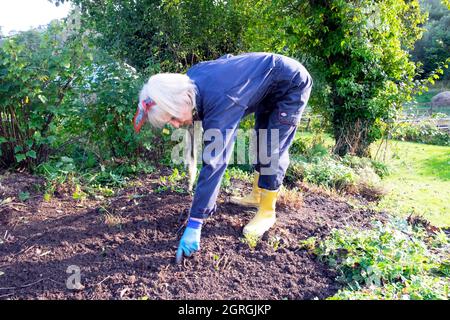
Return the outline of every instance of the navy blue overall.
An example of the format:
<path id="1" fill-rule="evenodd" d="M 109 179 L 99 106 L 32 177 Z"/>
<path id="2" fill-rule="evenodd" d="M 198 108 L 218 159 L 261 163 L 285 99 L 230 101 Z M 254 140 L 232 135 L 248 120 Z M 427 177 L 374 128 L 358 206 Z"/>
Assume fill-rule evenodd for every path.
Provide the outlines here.
<path id="1" fill-rule="evenodd" d="M 294 139 L 298 123 L 309 99 L 313 81 L 304 66 L 294 59 L 280 55 L 268 53 L 248 53 L 235 56 L 231 55 L 226 55 L 216 60 L 203 62 L 195 65 L 188 70 L 187 74 L 195 83 L 197 87 L 197 111 L 200 118 L 205 132 L 209 129 L 218 129 L 223 133 L 225 149 L 232 149 L 236 136 L 227 134 L 227 131 L 236 131 L 242 118 L 251 113 L 255 113 L 255 129 L 268 129 L 270 142 L 270 129 L 278 129 L 279 141 L 278 147 L 271 151 L 279 159 L 275 174 L 261 175 L 258 183 L 260 188 L 271 190 L 277 190 L 281 185 L 289 163 L 288 149 Z M 230 154 L 214 154 L 225 161 L 203 161 L 203 166 L 200 172 L 190 213 L 191 217 L 205 219 L 216 210 L 216 199 L 220 188 L 221 180 L 226 169 Z M 259 172 L 263 165 L 259 163 L 254 167 Z M 209 145 L 206 140 L 205 148 Z"/>

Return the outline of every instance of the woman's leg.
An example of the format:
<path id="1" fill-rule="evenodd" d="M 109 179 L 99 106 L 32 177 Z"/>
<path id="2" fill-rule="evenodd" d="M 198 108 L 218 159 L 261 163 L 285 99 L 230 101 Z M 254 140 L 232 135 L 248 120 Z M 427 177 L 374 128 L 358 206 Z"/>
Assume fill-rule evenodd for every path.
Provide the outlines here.
<path id="1" fill-rule="evenodd" d="M 230 198 L 230 202 L 240 205 L 248 207 L 252 207 L 259 208 L 261 190 L 258 186 L 260 174 L 259 173 L 259 158 L 260 157 L 256 156 L 256 164 L 253 165 L 255 170 L 253 178 L 252 191 L 248 194 L 242 197 L 239 196 Z M 267 129 L 268 124 L 269 122 L 270 112 L 256 112 L 255 115 L 256 149 L 258 149 L 259 133 L 258 135 L 259 129 Z M 257 155 L 259 153 L 255 150 Z"/>
<path id="2" fill-rule="evenodd" d="M 273 226 L 276 221 L 276 214 L 275 207 L 279 189 L 281 186 L 287 169 L 289 164 L 289 155 L 288 150 L 294 139 L 299 121 L 308 101 L 311 90 L 312 82 L 303 87 L 295 85 L 288 89 L 283 97 L 279 99 L 274 110 L 270 114 L 268 118 L 267 131 L 263 136 L 260 131 L 258 142 L 259 148 L 258 153 L 263 152 L 270 156 L 266 158 L 260 154 L 258 156 L 259 160 L 258 167 L 260 173 L 258 186 L 261 190 L 260 202 L 258 211 L 254 218 L 243 228 L 244 235 L 252 235 L 260 237 Z M 263 161 L 263 157 L 270 162 Z"/>

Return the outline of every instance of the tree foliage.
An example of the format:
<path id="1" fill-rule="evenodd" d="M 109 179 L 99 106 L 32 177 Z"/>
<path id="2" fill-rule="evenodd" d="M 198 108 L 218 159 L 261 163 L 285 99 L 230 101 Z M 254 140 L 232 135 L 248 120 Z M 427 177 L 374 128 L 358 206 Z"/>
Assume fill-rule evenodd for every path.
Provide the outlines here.
<path id="1" fill-rule="evenodd" d="M 440 64 L 448 58 L 450 58 L 450 10 L 446 7 L 438 0 L 425 0 L 420 2 L 423 10 L 429 13 L 429 19 L 424 26 L 426 30 L 422 38 L 415 44 L 415 48 L 412 54 L 413 56 L 413 60 L 422 63 L 423 74 L 422 77 L 425 77 L 431 73 L 440 66 Z M 450 73 L 446 72 L 443 78 L 446 79 L 450 79 Z"/>
<path id="2" fill-rule="evenodd" d="M 43 33 L 24 33 L 4 40 L 0 52 L 0 106 L 2 125 L 0 142 L 1 166 L 18 165 L 30 166 L 46 159 L 51 149 L 78 139 L 79 144 L 71 144 L 96 153 L 98 159 L 138 155 L 144 149 L 156 151 L 150 144 L 145 145 L 133 134 L 130 122 L 143 76 L 156 72 L 183 72 L 192 64 L 228 53 L 244 51 L 272 51 L 299 58 L 313 74 L 315 86 L 311 101 L 314 111 L 321 113 L 329 123 L 336 140 L 335 152 L 341 155 L 349 153 L 367 156 L 369 144 L 381 136 L 384 124 L 394 120 L 402 105 L 423 82 L 416 80 L 419 63 L 412 62 L 410 53 L 416 41 L 421 37 L 426 16 L 420 9 L 418 0 L 354 0 L 350 1 L 336 0 L 261 0 L 257 1 L 243 0 L 153 0 L 139 1 L 97 0 L 73 0 L 81 17 L 81 30 L 69 35 L 62 30 L 63 26 L 55 24 Z M 430 84 L 444 72 L 440 64 L 426 79 Z M 161 142 L 167 137 L 155 136 Z"/>
<path id="3" fill-rule="evenodd" d="M 79 82 L 68 95 L 64 105 L 66 112 L 59 128 L 60 139 L 67 141 L 75 140 L 83 144 L 76 147 L 85 153 L 94 154 L 96 159 L 101 162 L 114 158 L 127 158 L 131 160 L 139 156 L 140 136 L 135 134 L 131 123 L 138 101 L 137 94 L 142 84 L 143 80 L 133 68 L 121 62 L 116 61 L 103 51 L 94 47 L 90 49 L 93 57 L 92 63 L 83 66 L 82 74 Z"/>
<path id="4" fill-rule="evenodd" d="M 132 67 L 113 59 L 103 50 L 96 48 L 89 34 L 82 35 L 72 24 L 52 23 L 46 30 L 21 33 L 6 39 L 0 49 L 0 165 L 4 167 L 19 166 L 31 169 L 43 162 L 56 152 L 64 152 L 65 156 L 79 155 L 82 162 L 89 157 L 94 164 L 117 158 L 127 157 L 131 162 L 145 150 L 140 136 L 135 135 L 131 122 L 138 100 L 137 94 L 143 81 Z"/>
<path id="5" fill-rule="evenodd" d="M 418 67 L 411 60 L 409 52 L 422 34 L 422 26 L 427 16 L 421 12 L 418 1 L 388 0 L 379 1 L 365 0 L 344 1 L 340 0 L 325 1 L 319 0 L 299 1 L 275 0 L 273 1 L 259 1 L 254 10 L 265 13 L 253 21 L 246 38 L 252 45 L 252 50 L 273 50 L 301 58 L 312 72 L 316 82 L 316 90 L 314 99 L 315 109 L 326 117 L 331 124 L 336 141 L 335 152 L 341 155 L 352 153 L 359 155 L 367 155 L 370 143 L 381 137 L 381 122 L 394 119 L 403 102 L 409 100 L 415 86 L 414 79 Z"/>
<path id="6" fill-rule="evenodd" d="M 24 167 L 30 167 L 35 163 L 45 160 L 49 153 L 49 147 L 55 143 L 56 138 L 54 134 L 60 118 L 64 113 L 63 103 L 67 93 L 72 89 L 79 79 L 81 68 L 89 59 L 84 53 L 83 37 L 68 34 L 62 25 L 58 23 L 52 23 L 46 32 L 30 31 L 9 38 L 4 41 L 0 48 L 0 165 L 6 167 L 18 164 Z"/>
<path id="7" fill-rule="evenodd" d="M 183 71 L 189 66 L 200 61 L 216 58 L 226 52 L 235 52 L 242 48 L 241 36 L 246 22 L 245 16 L 239 11 L 239 0 L 222 1 L 218 0 L 149 0 L 144 1 L 120 0 L 101 0 L 97 1 L 83 0 L 73 0 L 72 2 L 80 6 L 81 10 L 83 28 L 95 31 L 97 45 L 112 53 L 118 58 L 131 65 L 140 71 L 150 67 L 152 71 Z"/>

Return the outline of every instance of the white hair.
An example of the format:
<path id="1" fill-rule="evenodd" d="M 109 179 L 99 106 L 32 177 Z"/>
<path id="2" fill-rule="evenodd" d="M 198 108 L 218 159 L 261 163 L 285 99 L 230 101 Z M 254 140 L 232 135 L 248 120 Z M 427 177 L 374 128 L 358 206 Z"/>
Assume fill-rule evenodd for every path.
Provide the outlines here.
<path id="1" fill-rule="evenodd" d="M 196 106 L 196 99 L 197 89 L 194 83 L 187 75 L 174 73 L 162 73 L 151 76 L 147 83 L 143 87 L 139 96 L 139 102 L 141 106 L 144 99 L 151 98 L 156 104 L 149 111 L 148 116 L 148 120 L 155 128 L 162 128 L 167 122 L 170 117 L 177 117 L 186 112 L 191 112 Z M 186 130 L 185 147 L 185 167 L 187 167 L 189 174 L 189 190 L 192 190 L 197 173 L 196 155 L 198 146 L 194 139 L 194 134 L 193 125 Z"/>
<path id="2" fill-rule="evenodd" d="M 185 108 L 188 107 L 190 111 L 196 107 L 196 87 L 194 83 L 187 75 L 175 73 L 160 73 L 150 77 L 148 81 L 143 87 L 139 96 L 140 105 L 144 99 L 150 98 L 157 104 L 151 108 L 148 114 L 148 120 L 152 126 L 159 128 L 163 127 L 166 124 L 169 117 L 179 117 L 181 114 L 186 112 Z"/>

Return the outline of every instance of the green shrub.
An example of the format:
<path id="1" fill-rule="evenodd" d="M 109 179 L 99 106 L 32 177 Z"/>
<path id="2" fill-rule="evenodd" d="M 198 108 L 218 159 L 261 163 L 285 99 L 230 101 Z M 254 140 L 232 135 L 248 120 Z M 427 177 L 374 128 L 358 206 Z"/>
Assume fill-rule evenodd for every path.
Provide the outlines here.
<path id="1" fill-rule="evenodd" d="M 31 31 L 19 34 L 4 41 L 0 50 L 0 166 L 5 168 L 21 166 L 31 169 L 53 157 L 62 155 L 74 159 L 79 170 L 93 168 L 117 161 L 122 162 L 137 163 L 140 158 L 151 159 L 158 164 L 173 166 L 170 156 L 172 148 L 176 143 L 171 140 L 170 130 L 158 131 L 144 130 L 138 135 L 133 131 L 132 120 L 138 101 L 138 92 L 144 81 L 131 66 L 116 60 L 101 50 L 97 49 L 90 38 L 77 34 L 71 35 L 63 23 L 54 23 L 44 32 Z"/>
<path id="2" fill-rule="evenodd" d="M 356 182 L 356 176 L 355 171 L 331 157 L 325 157 L 321 158 L 318 158 L 312 163 L 297 161 L 292 164 L 289 168 L 286 175 L 288 182 L 294 182 L 299 180 L 318 185 L 339 190 L 345 190 L 354 186 Z"/>
<path id="3" fill-rule="evenodd" d="M 432 119 L 415 122 L 407 122 L 399 124 L 395 131 L 392 134 L 393 139 L 429 144 L 446 146 L 450 146 L 450 134 L 441 130 L 436 126 L 436 122 Z"/>
<path id="4" fill-rule="evenodd" d="M 364 157 L 359 157 L 351 155 L 347 155 L 342 158 L 342 164 L 350 167 L 354 169 L 362 169 L 373 170 L 378 176 L 382 178 L 390 174 L 388 166 L 382 162 L 381 162 Z"/>
<path id="5" fill-rule="evenodd" d="M 125 158 L 129 160 L 135 159 L 144 151 L 142 147 L 143 136 L 148 141 L 152 141 L 152 133 L 144 129 L 140 135 L 135 134 L 132 124 L 132 119 L 138 103 L 138 92 L 143 82 L 133 69 L 125 64 L 116 62 L 105 54 L 97 50 L 95 54 L 95 59 L 93 64 L 84 68 L 82 77 L 72 91 L 65 103 L 66 113 L 61 121 L 61 125 L 58 132 L 61 141 L 66 141 L 78 137 L 84 152 L 94 152 L 98 161 L 103 162 L 112 158 Z M 67 148 L 63 151 L 70 152 L 74 151 Z"/>
<path id="6" fill-rule="evenodd" d="M 30 169 L 48 158 L 51 148 L 55 146 L 57 130 L 61 119 L 65 117 L 67 112 L 64 102 L 80 78 L 84 66 L 89 65 L 91 56 L 85 51 L 85 37 L 72 35 L 65 28 L 64 24 L 54 22 L 44 32 L 32 31 L 21 33 L 5 40 L 0 47 L 0 166 L 6 167 L 15 166 L 25 167 Z"/>
<path id="7" fill-rule="evenodd" d="M 305 181 L 319 185 L 330 187 L 341 190 L 354 185 L 356 180 L 355 174 L 353 170 L 345 166 L 334 160 L 330 159 L 321 161 L 312 163 L 306 165 L 305 170 Z"/>
<path id="8" fill-rule="evenodd" d="M 329 151 L 324 145 L 322 135 L 316 135 L 309 139 L 297 139 L 293 144 L 290 150 L 291 154 L 291 164 L 286 173 L 286 182 L 290 184 L 294 184 L 298 181 L 302 181 L 325 187 L 360 195 L 370 201 L 378 201 L 386 192 L 382 186 L 380 178 L 389 174 L 389 168 L 383 163 L 367 158 L 348 155 L 342 158 L 338 156 L 331 156 Z"/>
<path id="9" fill-rule="evenodd" d="M 315 159 L 321 158 L 329 154 L 330 150 L 325 146 L 325 142 L 323 134 L 315 134 L 311 137 L 302 137 L 294 140 L 289 150 L 290 155 L 291 155 L 295 158 L 306 158 L 307 161 L 312 161 Z"/>
<path id="10" fill-rule="evenodd" d="M 293 141 L 291 147 L 290 145 L 289 151 L 290 155 L 295 156 L 303 156 L 306 154 L 309 147 L 308 146 L 307 139 L 305 138 L 298 138 Z"/>
<path id="11" fill-rule="evenodd" d="M 384 163 L 379 161 L 373 160 L 371 160 L 371 163 L 372 167 L 378 176 L 382 178 L 387 176 L 391 174 L 391 172 L 387 164 Z"/>

